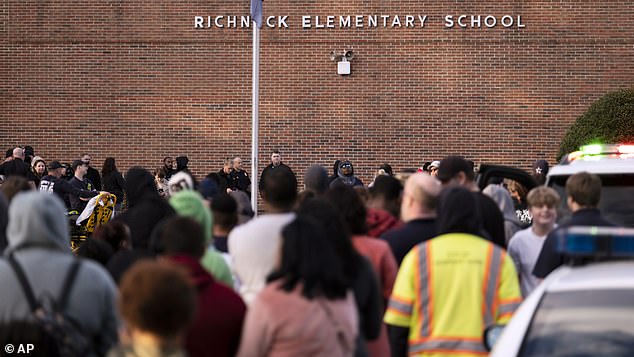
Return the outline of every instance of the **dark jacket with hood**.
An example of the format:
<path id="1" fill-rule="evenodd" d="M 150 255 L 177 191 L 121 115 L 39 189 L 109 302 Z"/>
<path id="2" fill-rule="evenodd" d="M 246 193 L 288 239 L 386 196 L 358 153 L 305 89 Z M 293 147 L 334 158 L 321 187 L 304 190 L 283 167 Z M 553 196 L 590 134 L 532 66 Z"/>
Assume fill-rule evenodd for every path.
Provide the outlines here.
<path id="1" fill-rule="evenodd" d="M 357 186 L 363 186 L 363 183 L 358 177 L 354 176 L 354 169 L 350 161 L 345 160 L 340 162 L 337 171 L 337 177 L 331 181 L 330 187 L 339 184 L 343 184 L 354 187 Z M 342 167 L 347 164 L 350 168 L 350 172 L 348 174 L 344 174 Z"/>
<path id="2" fill-rule="evenodd" d="M 71 253 L 68 221 L 65 215 L 64 205 L 56 196 L 40 192 L 25 192 L 14 196 L 9 211 L 9 222 L 7 233 L 9 245 L 4 253 L 5 257 L 13 255 L 24 272 L 36 298 L 47 304 L 46 296 L 51 296 L 54 300 L 59 298 L 68 269 L 78 259 Z M 116 287 L 107 272 L 98 264 L 89 260 L 82 260 L 71 288 L 65 313 L 92 342 L 93 351 L 92 355 L 103 355 L 117 342 Z M 0 324 L 33 317 L 29 305 L 14 271 L 6 259 L 0 259 L 0 281 L 3 285 L 0 289 Z"/>
<path id="3" fill-rule="evenodd" d="M 437 225 L 438 235 L 450 233 L 465 233 L 483 237 L 482 223 L 477 208 L 477 198 L 474 193 L 466 189 L 459 187 L 452 187 L 442 191 L 439 199 Z"/>
<path id="4" fill-rule="evenodd" d="M 152 232 L 158 223 L 165 218 L 174 215 L 174 211 L 167 201 L 163 200 L 159 195 L 152 175 L 145 169 L 138 167 L 133 167 L 128 172 L 126 176 L 126 193 L 128 201 L 128 210 L 115 218 L 127 224 L 130 230 L 133 248 L 147 248 L 150 238 Z"/>

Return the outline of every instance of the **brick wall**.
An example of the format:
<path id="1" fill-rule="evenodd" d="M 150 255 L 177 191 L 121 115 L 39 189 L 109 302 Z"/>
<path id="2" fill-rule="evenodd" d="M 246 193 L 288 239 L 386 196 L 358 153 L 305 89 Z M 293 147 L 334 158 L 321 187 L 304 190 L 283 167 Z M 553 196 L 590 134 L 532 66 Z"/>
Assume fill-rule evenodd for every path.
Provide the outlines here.
<path id="1" fill-rule="evenodd" d="M 350 158 L 359 176 L 368 184 L 378 164 L 389 161 L 395 169 L 419 167 L 422 162 L 458 153 L 478 162 L 493 162 L 526 167 L 540 157 L 553 163 L 559 143 L 568 126 L 597 98 L 609 91 L 634 84 L 634 3 L 627 1 L 381 1 L 373 0 L 331 1 L 265 0 L 264 15 L 287 15 L 289 28 L 263 28 L 261 38 L 260 137 L 260 171 L 267 163 L 271 149 L 280 148 L 285 162 L 300 174 L 314 162 L 330 168 L 336 158 Z M 30 144 L 46 159 L 72 160 L 86 150 L 97 164 L 114 155 L 122 171 L 135 164 L 154 169 L 165 155 L 189 155 L 194 172 L 199 175 L 220 169 L 223 157 L 240 155 L 250 171 L 251 107 L 251 29 L 194 29 L 194 16 L 249 15 L 249 1 L 86 0 L 81 2 L 59 1 L 3 0 L 0 4 L 0 137 L 2 148 Z M 428 15 L 425 27 L 302 29 L 301 15 L 363 15 Z M 443 15 L 486 15 L 521 15 L 524 28 L 445 28 Z M 328 58 L 331 50 L 353 49 L 352 75 L 338 76 L 336 64 Z"/>

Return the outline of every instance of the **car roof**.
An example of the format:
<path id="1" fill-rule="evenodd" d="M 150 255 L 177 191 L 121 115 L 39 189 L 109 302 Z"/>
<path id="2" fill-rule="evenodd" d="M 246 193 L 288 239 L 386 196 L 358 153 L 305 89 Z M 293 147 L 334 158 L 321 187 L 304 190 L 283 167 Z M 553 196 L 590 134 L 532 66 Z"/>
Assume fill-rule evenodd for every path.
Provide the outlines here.
<path id="1" fill-rule="evenodd" d="M 489 164 L 480 164 L 478 168 L 476 180 L 481 190 L 485 188 L 490 178 L 497 177 L 514 180 L 521 184 L 528 190 L 530 190 L 538 185 L 537 184 L 534 179 L 525 171 L 521 169 L 513 167 L 501 165 Z"/>
<path id="2" fill-rule="evenodd" d="M 543 282 L 546 284 L 545 289 L 546 293 L 569 291 L 594 290 L 623 289 L 634 289 L 634 260 L 627 260 L 623 261 L 618 261 L 593 263 L 582 266 L 565 266 L 559 269 Z"/>
<path id="3" fill-rule="evenodd" d="M 634 173 L 634 157 L 623 158 L 617 157 L 594 157 L 590 158 L 576 160 L 566 164 L 557 165 L 551 168 L 548 174 L 549 178 L 550 176 L 571 175 L 580 172 L 585 171 L 596 174 L 611 174 Z"/>

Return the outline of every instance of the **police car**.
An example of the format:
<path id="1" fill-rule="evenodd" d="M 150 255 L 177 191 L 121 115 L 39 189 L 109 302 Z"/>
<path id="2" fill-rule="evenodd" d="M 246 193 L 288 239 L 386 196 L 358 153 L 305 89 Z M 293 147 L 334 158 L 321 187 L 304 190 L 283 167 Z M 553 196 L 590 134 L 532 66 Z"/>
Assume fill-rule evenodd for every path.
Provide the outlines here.
<path id="1" fill-rule="evenodd" d="M 558 246 L 575 264 L 558 268 L 546 278 L 520 306 L 507 326 L 489 327 L 485 333 L 485 345 L 494 345 L 491 357 L 574 356 L 634 356 L 634 229 L 628 228 L 586 227 L 572 227 L 563 233 Z"/>
<path id="2" fill-rule="evenodd" d="M 601 199 L 599 207 L 605 218 L 617 225 L 628 227 L 634 227 L 634 145 L 618 144 L 594 144 L 584 146 L 578 151 L 569 154 L 563 157 L 559 165 L 552 167 L 548 173 L 546 184 L 556 190 L 562 199 L 562 205 L 559 214 L 560 220 L 565 219 L 570 216 L 570 211 L 567 206 L 566 199 L 565 185 L 567 178 L 576 173 L 585 171 L 599 176 L 602 182 L 602 188 Z"/>

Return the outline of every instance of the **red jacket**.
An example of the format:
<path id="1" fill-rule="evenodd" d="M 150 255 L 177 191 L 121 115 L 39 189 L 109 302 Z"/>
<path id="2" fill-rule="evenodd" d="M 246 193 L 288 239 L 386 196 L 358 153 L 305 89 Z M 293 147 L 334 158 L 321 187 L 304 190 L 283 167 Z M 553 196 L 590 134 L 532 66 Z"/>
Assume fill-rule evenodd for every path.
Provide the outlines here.
<path id="1" fill-rule="evenodd" d="M 246 306 L 238 294 L 228 287 L 215 281 L 213 277 L 205 270 L 195 258 L 183 255 L 174 255 L 167 258 L 179 265 L 186 267 L 192 280 L 197 288 L 198 296 L 198 305 L 196 318 L 187 335 L 185 348 L 189 356 L 233 356 L 237 353 L 240 341 L 242 327 L 246 312 Z"/>

